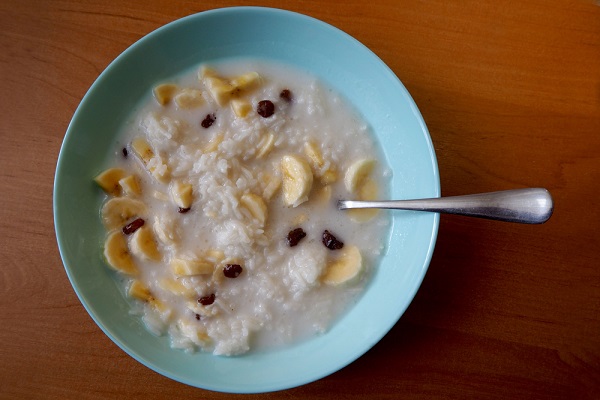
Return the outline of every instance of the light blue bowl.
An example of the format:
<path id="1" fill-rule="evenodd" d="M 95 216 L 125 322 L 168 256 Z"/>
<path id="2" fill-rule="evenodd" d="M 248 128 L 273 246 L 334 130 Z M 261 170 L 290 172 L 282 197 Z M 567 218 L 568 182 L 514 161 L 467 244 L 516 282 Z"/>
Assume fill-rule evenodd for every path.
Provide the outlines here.
<path id="1" fill-rule="evenodd" d="M 116 135 L 131 111 L 155 83 L 183 72 L 202 63 L 236 57 L 257 57 L 290 64 L 310 72 L 342 94 L 362 115 L 374 131 L 393 171 L 391 198 L 438 197 L 440 192 L 437 165 L 432 143 L 423 119 L 407 90 L 379 58 L 352 37 L 325 23 L 296 13 L 273 9 L 243 7 L 213 10 L 190 16 L 166 25 L 138 41 L 117 58 L 100 76 L 87 93 L 76 111 L 67 131 L 58 161 L 54 191 L 54 216 L 59 248 L 67 274 L 80 300 L 99 327 L 124 351 L 156 372 L 186 384 L 216 391 L 244 393 L 274 391 L 306 384 L 339 370 L 366 352 L 392 328 L 411 302 L 426 272 L 434 247 L 439 219 L 438 214 L 395 212 L 387 252 L 367 288 L 356 304 L 325 334 L 283 349 L 228 358 L 204 354 L 188 354 L 170 348 L 167 337 L 155 337 L 146 330 L 139 318 L 129 315 L 129 305 L 115 282 L 115 276 L 102 260 L 101 253 L 105 233 L 97 215 L 102 201 L 92 180 L 116 145 Z"/>

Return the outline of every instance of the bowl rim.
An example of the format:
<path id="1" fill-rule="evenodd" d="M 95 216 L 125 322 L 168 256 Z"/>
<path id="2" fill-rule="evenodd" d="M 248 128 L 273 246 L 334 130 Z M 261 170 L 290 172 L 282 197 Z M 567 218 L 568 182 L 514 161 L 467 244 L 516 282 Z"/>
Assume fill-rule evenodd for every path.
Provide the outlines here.
<path id="1" fill-rule="evenodd" d="M 373 342 L 365 346 L 364 350 L 345 358 L 338 366 L 325 370 L 304 379 L 274 384 L 263 384 L 264 389 L 256 390 L 244 388 L 239 389 L 218 387 L 199 383 L 181 377 L 149 360 L 115 337 L 111 329 L 102 323 L 77 285 L 67 257 L 61 231 L 61 211 L 57 201 L 59 189 L 62 183 L 61 175 L 66 158 L 64 148 L 75 133 L 73 126 L 79 117 L 83 105 L 88 101 L 92 94 L 104 81 L 104 77 L 110 74 L 117 64 L 128 57 L 130 53 L 163 32 L 173 29 L 192 20 L 233 12 L 252 12 L 269 13 L 301 19 L 310 24 L 316 24 L 351 42 L 371 55 L 384 71 L 395 79 L 403 93 L 403 97 L 408 101 L 424 135 L 429 151 L 430 160 L 432 164 L 435 184 L 434 192 L 436 196 L 440 196 L 440 185 L 438 164 L 430 134 L 423 118 L 411 95 L 397 76 L 376 54 L 357 39 L 331 24 L 305 14 L 279 8 L 248 6 L 236 6 L 212 9 L 188 15 L 170 22 L 146 34 L 132 44 L 107 65 L 88 89 L 78 105 L 67 128 L 59 153 L 55 172 L 53 192 L 53 209 L 55 233 L 62 263 L 71 285 L 81 303 L 99 328 L 120 348 L 127 354 L 150 369 L 176 381 L 192 386 L 213 391 L 235 393 L 262 393 L 288 389 L 316 381 L 345 367 L 366 353 L 390 331 L 404 313 L 413 300 L 422 283 L 432 258 L 439 227 L 439 214 L 434 214 L 430 238 L 422 267 L 405 305 L 399 309 L 398 317 L 392 324 L 381 329 L 383 334 Z"/>

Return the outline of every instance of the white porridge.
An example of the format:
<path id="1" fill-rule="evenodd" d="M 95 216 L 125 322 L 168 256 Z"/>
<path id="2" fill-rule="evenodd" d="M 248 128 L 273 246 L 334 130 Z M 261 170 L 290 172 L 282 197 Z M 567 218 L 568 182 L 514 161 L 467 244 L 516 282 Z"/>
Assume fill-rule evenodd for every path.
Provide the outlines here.
<path id="1" fill-rule="evenodd" d="M 236 60 L 205 66 L 152 88 L 152 95 L 126 125 L 108 168 L 94 179 L 108 193 L 100 214 L 107 231 L 104 254 L 108 265 L 120 272 L 124 289 L 149 330 L 158 335 L 168 334 L 173 348 L 210 351 L 218 355 L 231 355 L 283 345 L 325 332 L 359 296 L 384 250 L 390 222 L 388 214 L 372 210 L 338 211 L 335 204 L 338 199 L 372 199 L 385 197 L 390 170 L 383 164 L 368 127 L 342 99 L 312 77 L 289 67 L 255 60 Z"/>

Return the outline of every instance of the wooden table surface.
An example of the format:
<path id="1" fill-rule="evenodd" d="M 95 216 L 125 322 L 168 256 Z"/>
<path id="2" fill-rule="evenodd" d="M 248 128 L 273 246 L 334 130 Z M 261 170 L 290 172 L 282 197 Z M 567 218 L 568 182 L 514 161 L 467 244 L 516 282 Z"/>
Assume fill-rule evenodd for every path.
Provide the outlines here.
<path id="1" fill-rule="evenodd" d="M 287 398 L 354 399 L 389 398 L 600 399 L 600 6 L 595 1 L 442 1 L 346 0 L 268 1 L 231 3 L 227 1 L 62 1 L 4 0 L 0 2 L 0 194 L 0 398 L 84 399 L 131 398 L 139 399 L 184 398 L 222 399 L 232 396 L 193 388 L 163 377 L 130 358 L 101 332 L 79 302 L 62 266 L 55 239 L 52 208 L 53 180 L 59 149 L 71 117 L 88 88 L 111 61 L 135 41 L 164 24 L 195 12 L 232 5 L 262 5 L 291 9 L 323 20 L 354 36 L 380 56 L 404 83 L 420 108 L 432 136 L 438 159 L 444 196 L 531 186 L 548 187 L 555 199 L 555 213 L 545 225 L 529 226 L 442 215 L 435 255 L 420 290 L 404 316 L 381 342 L 353 364 L 319 381 L 291 390 L 252 396 L 258 399 Z"/>

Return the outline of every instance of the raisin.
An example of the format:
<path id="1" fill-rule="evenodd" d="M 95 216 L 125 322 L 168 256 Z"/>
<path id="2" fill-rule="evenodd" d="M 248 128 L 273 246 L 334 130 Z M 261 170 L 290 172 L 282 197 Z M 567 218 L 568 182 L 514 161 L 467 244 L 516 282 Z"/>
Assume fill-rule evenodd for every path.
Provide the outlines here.
<path id="1" fill-rule="evenodd" d="M 228 264 L 224 267 L 223 272 L 226 278 L 236 278 L 241 274 L 243 269 L 242 268 L 239 264 Z"/>
<path id="2" fill-rule="evenodd" d="M 124 226 L 122 230 L 124 234 L 129 235 L 133 233 L 138 229 L 143 226 L 145 222 L 143 219 L 139 218 Z"/>
<path id="3" fill-rule="evenodd" d="M 207 306 L 213 304 L 215 300 L 215 295 L 214 293 L 207 296 L 202 297 L 198 299 L 198 303 L 202 305 Z"/>
<path id="4" fill-rule="evenodd" d="M 216 116 L 215 113 L 211 113 L 213 114 L 207 114 L 206 116 L 201 123 L 201 126 L 204 128 L 208 128 L 213 125 L 213 124 L 216 120 Z"/>
<path id="5" fill-rule="evenodd" d="M 280 98 L 284 100 L 289 103 L 291 102 L 293 98 L 292 95 L 291 91 L 288 89 L 283 89 L 280 93 Z"/>
<path id="6" fill-rule="evenodd" d="M 293 247 L 297 245 L 300 241 L 302 239 L 307 236 L 305 232 L 304 232 L 302 228 L 296 228 L 288 233 L 287 238 L 287 242 L 290 247 Z"/>
<path id="7" fill-rule="evenodd" d="M 327 230 L 325 230 L 322 237 L 322 241 L 325 246 L 331 250 L 335 250 L 340 249 L 342 248 L 344 244 L 340 241 L 332 234 Z"/>
<path id="8" fill-rule="evenodd" d="M 200 320 L 201 318 L 202 317 L 198 314 L 195 314 L 195 316 L 196 320 Z"/>
<path id="9" fill-rule="evenodd" d="M 263 100 L 258 103 L 257 109 L 257 113 L 264 118 L 268 118 L 274 114 L 275 108 L 274 103 L 269 100 Z"/>
<path id="10" fill-rule="evenodd" d="M 191 207 L 184 208 L 180 207 L 178 207 L 178 212 L 183 214 L 184 213 L 188 213 L 186 212 L 190 211 Z"/>
<path id="11" fill-rule="evenodd" d="M 124 147 L 122 150 L 123 157 L 127 158 L 128 154 L 127 148 Z"/>

